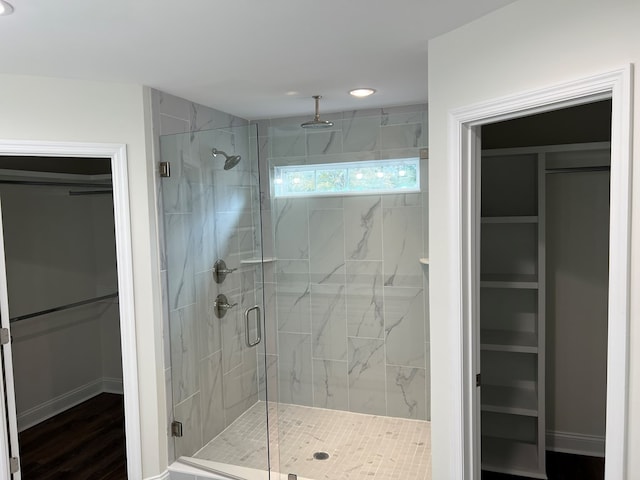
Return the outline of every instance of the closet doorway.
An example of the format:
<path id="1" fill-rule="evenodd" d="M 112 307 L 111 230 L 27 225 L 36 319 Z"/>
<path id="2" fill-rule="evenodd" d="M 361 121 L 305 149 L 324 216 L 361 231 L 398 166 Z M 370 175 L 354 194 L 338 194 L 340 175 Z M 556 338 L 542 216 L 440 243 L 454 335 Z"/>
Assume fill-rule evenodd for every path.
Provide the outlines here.
<path id="1" fill-rule="evenodd" d="M 0 156 L 0 195 L 4 249 L 4 268 L 8 314 L 11 337 L 10 358 L 4 350 L 8 426 L 11 447 L 9 466 L 14 479 L 78 478 L 127 479 L 124 414 L 123 377 L 113 191 L 110 158 Z"/>
<path id="2" fill-rule="evenodd" d="M 606 100 L 482 126 L 482 156 L 480 168 L 480 287 L 479 292 L 481 451 L 482 479 L 561 478 L 604 479 L 606 396 L 608 280 L 611 101 Z"/>

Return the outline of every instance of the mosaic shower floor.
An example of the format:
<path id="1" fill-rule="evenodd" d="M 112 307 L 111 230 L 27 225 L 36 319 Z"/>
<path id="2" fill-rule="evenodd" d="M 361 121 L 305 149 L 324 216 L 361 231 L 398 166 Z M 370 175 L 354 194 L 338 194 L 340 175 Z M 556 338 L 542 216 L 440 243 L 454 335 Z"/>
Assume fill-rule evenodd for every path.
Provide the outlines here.
<path id="1" fill-rule="evenodd" d="M 279 452 L 271 452 L 272 470 L 285 474 L 292 473 L 313 480 L 376 479 L 430 480 L 431 476 L 431 450 L 429 422 L 354 413 L 284 404 L 270 407 L 270 431 L 273 443 L 278 445 Z M 199 459 L 266 470 L 266 427 L 265 404 L 259 401 L 194 456 Z M 312 455 L 317 452 L 326 452 L 330 457 L 325 460 L 316 460 Z"/>

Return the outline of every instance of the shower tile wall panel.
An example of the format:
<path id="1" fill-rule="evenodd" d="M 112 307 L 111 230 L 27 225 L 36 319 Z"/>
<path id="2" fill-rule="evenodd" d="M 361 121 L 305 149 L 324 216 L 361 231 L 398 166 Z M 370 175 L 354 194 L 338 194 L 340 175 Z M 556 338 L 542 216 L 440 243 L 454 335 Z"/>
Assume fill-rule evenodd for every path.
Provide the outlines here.
<path id="1" fill-rule="evenodd" d="M 257 401 L 259 372 L 256 351 L 245 347 L 241 311 L 256 302 L 255 266 L 239 264 L 242 259 L 254 257 L 260 239 L 259 216 L 252 208 L 252 200 L 258 200 L 257 168 L 246 160 L 230 171 L 223 171 L 222 160 L 213 160 L 209 152 L 212 147 L 250 159 L 255 158 L 256 148 L 250 149 L 246 128 L 234 128 L 248 125 L 248 121 L 153 90 L 152 94 L 156 148 L 160 153 L 159 161 L 171 161 L 171 177 L 157 180 L 160 239 L 160 255 L 163 281 L 166 377 L 168 390 L 169 421 L 174 419 L 183 423 L 184 437 L 175 440 L 169 436 L 170 461 L 182 455 L 192 455 Z M 217 258 L 224 258 L 229 268 L 239 268 L 221 285 L 216 284 L 212 275 L 213 264 Z M 213 303 L 218 293 L 225 293 L 231 302 L 240 304 L 220 320 L 213 313 Z"/>
<path id="2" fill-rule="evenodd" d="M 408 194 L 290 198 L 270 199 L 271 187 L 262 171 L 263 208 L 272 209 L 264 218 L 265 245 L 273 243 L 275 249 L 265 252 L 278 258 L 271 275 L 265 271 L 266 282 L 273 282 L 277 306 L 275 319 L 266 319 L 278 334 L 277 356 L 270 359 L 269 369 L 278 368 L 280 402 L 359 412 L 429 420 L 429 386 L 428 279 L 426 267 L 419 265 L 418 258 L 426 256 L 427 161 L 421 162 L 423 192 Z M 323 119 L 334 121 L 334 126 L 326 130 L 304 130 L 298 126 L 306 117 L 258 121 L 259 145 L 270 170 L 277 165 L 311 164 L 419 156 L 419 149 L 427 146 L 426 105 L 410 106 L 322 115 Z"/>

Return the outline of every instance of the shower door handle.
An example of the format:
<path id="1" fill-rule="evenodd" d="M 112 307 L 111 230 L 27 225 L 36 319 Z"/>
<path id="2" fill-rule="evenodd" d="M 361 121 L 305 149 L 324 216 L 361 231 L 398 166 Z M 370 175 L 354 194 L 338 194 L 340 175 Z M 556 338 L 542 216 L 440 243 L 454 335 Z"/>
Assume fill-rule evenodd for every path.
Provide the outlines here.
<path id="1" fill-rule="evenodd" d="M 261 342 L 261 313 L 259 305 L 255 305 L 245 310 L 245 335 L 246 345 L 251 348 L 257 345 Z M 257 334 L 256 338 L 254 342 L 251 341 L 250 334 L 249 319 L 249 315 L 251 311 L 256 311 L 256 324 Z"/>

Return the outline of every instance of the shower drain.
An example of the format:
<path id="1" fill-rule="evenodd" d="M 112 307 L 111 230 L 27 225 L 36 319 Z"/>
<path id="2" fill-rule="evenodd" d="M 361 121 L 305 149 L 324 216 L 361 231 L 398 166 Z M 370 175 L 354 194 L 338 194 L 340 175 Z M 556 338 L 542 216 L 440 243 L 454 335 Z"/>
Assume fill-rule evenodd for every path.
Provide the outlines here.
<path id="1" fill-rule="evenodd" d="M 325 460 L 329 458 L 329 454 L 325 452 L 316 452 L 313 454 L 313 458 L 317 460 Z"/>

